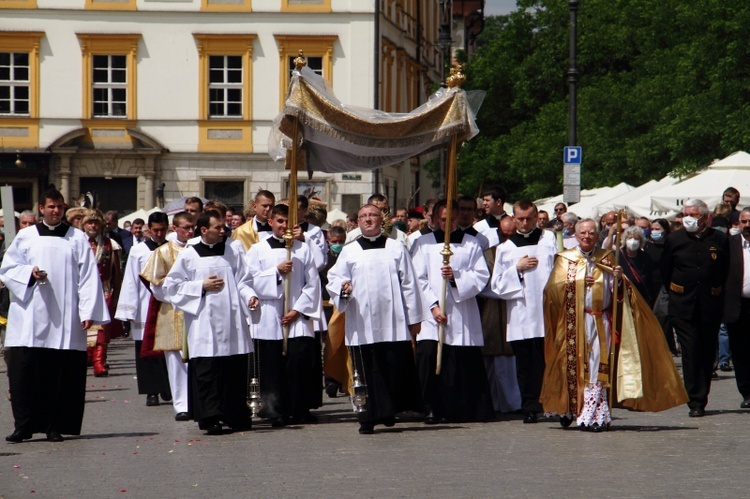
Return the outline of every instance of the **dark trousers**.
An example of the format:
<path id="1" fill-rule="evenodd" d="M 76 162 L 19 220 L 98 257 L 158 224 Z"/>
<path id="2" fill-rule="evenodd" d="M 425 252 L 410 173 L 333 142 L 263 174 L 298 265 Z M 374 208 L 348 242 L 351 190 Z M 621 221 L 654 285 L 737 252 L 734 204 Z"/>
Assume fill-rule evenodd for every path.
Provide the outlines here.
<path id="1" fill-rule="evenodd" d="M 222 357 L 203 357 L 191 358 L 189 362 L 189 378 L 191 386 L 190 394 L 191 400 L 190 406 L 194 418 L 202 429 L 222 421 L 232 427 L 241 428 L 247 426 L 250 419 L 250 413 L 246 402 L 247 396 L 247 380 L 248 358 L 247 353 Z"/>
<path id="2" fill-rule="evenodd" d="M 742 298 L 741 303 L 740 315 L 737 322 L 726 324 L 728 330 L 729 342 L 738 390 L 745 400 L 750 399 L 750 299 Z"/>
<path id="3" fill-rule="evenodd" d="M 170 394 L 171 392 L 165 360 L 163 356 L 153 357 L 141 357 L 142 340 L 135 340 L 135 361 L 138 389 L 138 393 L 150 395 L 157 394 Z"/>
<path id="4" fill-rule="evenodd" d="M 718 331 L 721 320 L 716 318 L 705 319 L 699 305 L 697 305 L 691 318 L 672 316 L 672 323 L 681 347 L 682 353 L 683 378 L 689 398 L 688 405 L 690 409 L 704 408 L 707 404 L 718 341 Z"/>
<path id="5" fill-rule="evenodd" d="M 314 370 L 316 353 L 315 338 L 305 337 L 296 337 L 288 340 L 286 357 L 282 355 L 283 340 L 254 340 L 256 361 L 258 367 L 261 396 L 263 403 L 261 417 L 268 418 L 303 417 L 315 406 L 315 399 L 320 392 L 320 377 L 312 377 L 311 374 Z"/>
<path id="6" fill-rule="evenodd" d="M 528 339 L 513 341 L 511 345 L 516 358 L 516 365 L 517 379 L 519 386 L 522 402 L 522 410 L 523 414 L 531 412 L 536 413 L 542 412 L 542 406 L 539 400 L 540 396 L 545 368 L 544 347 L 544 338 L 533 338 Z"/>
<path id="7" fill-rule="evenodd" d="M 6 352 L 12 410 L 15 422 L 15 429 L 24 432 L 47 432 L 54 429 L 63 434 L 80 435 L 84 410 L 86 382 L 86 351 L 22 347 L 7 347 Z"/>
<path id="8" fill-rule="evenodd" d="M 436 415 L 441 413 L 441 404 L 439 392 L 439 384 L 438 377 L 435 373 L 436 369 L 437 355 L 437 341 L 431 340 L 425 340 L 416 342 L 416 364 L 419 380 L 421 395 L 424 406 L 425 413 L 434 412 Z"/>

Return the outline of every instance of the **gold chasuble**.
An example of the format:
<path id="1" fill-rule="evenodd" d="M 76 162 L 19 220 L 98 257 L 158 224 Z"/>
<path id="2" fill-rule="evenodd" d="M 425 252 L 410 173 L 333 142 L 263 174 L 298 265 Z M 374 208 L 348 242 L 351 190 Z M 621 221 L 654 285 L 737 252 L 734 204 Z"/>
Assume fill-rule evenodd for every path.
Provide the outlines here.
<path id="1" fill-rule="evenodd" d="M 248 251 L 253 244 L 259 242 L 259 235 L 255 225 L 255 217 L 253 216 L 240 226 L 233 230 L 231 237 L 234 239 L 239 241 L 243 244 L 245 251 Z"/>
<path id="2" fill-rule="evenodd" d="M 161 297 L 155 289 L 161 287 L 167 274 L 173 265 L 178 255 L 185 247 L 171 241 L 154 250 L 140 276 L 145 281 L 149 283 L 152 291 L 156 296 L 152 296 L 149 305 L 149 317 L 147 321 L 147 328 L 152 321 L 154 312 L 156 313 L 154 330 L 155 336 L 153 349 L 158 351 L 165 350 L 182 350 L 183 358 L 187 358 L 187 346 L 184 316 L 182 311 L 178 311 L 170 304 L 156 298 Z"/>
<path id="3" fill-rule="evenodd" d="M 588 367 L 589 349 L 586 332 L 585 313 L 594 316 L 601 347 L 599 370 L 597 378 L 604 386 L 609 386 L 609 358 L 603 314 L 611 314 L 611 310 L 603 310 L 606 273 L 612 274 L 614 255 L 612 251 L 596 248 L 588 257 L 575 248 L 558 253 L 544 293 L 545 339 L 545 356 L 546 366 L 540 399 L 546 412 L 579 414 L 583 406 L 584 389 L 589 379 Z M 683 383 L 676 369 L 659 323 L 643 298 L 626 278 L 622 276 L 623 294 L 620 332 L 616 335 L 617 349 L 615 393 L 610 400 L 611 405 L 638 411 L 657 412 L 684 404 L 688 399 Z M 588 263 L 593 280 L 591 310 L 585 307 L 585 280 Z"/>

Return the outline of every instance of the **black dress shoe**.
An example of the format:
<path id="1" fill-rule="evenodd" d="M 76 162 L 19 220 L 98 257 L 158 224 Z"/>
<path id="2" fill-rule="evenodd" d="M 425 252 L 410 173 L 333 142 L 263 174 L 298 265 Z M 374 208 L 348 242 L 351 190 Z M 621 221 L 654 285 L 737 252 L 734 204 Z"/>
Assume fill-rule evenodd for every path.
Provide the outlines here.
<path id="1" fill-rule="evenodd" d="M 559 422 L 562 427 L 565 428 L 569 427 L 572 423 L 572 418 L 571 418 L 567 416 L 560 416 Z"/>
<path id="2" fill-rule="evenodd" d="M 172 400 L 172 394 L 169 392 L 163 392 L 165 393 L 161 393 L 161 399 L 165 402 L 171 402 Z"/>
<path id="3" fill-rule="evenodd" d="M 701 417 L 705 416 L 705 409 L 701 408 L 694 408 L 689 410 L 689 417 Z"/>
<path id="4" fill-rule="evenodd" d="M 151 394 L 147 396 L 147 398 L 146 405 L 150 407 L 151 406 L 158 406 L 159 404 L 159 398 L 158 394 Z"/>
<path id="5" fill-rule="evenodd" d="M 47 440 L 51 442 L 63 442 L 64 440 L 63 436 L 56 430 L 51 430 L 47 432 Z"/>
<path id="6" fill-rule="evenodd" d="M 733 369 L 730 364 L 725 362 L 725 363 L 720 364 L 719 369 L 723 372 L 729 372 L 733 371 Z"/>
<path id="7" fill-rule="evenodd" d="M 395 426 L 396 422 L 395 417 L 388 417 L 383 419 L 383 425 L 386 427 L 391 427 Z"/>
<path id="8" fill-rule="evenodd" d="M 229 424 L 230 429 L 233 431 L 250 431 L 252 428 L 252 421 L 249 419 L 246 420 L 241 422 L 236 422 Z"/>
<path id="9" fill-rule="evenodd" d="M 191 419 L 189 414 L 186 412 L 180 412 L 175 415 L 175 421 L 188 421 Z"/>
<path id="10" fill-rule="evenodd" d="M 525 414 L 523 421 L 523 423 L 528 424 L 538 423 L 538 418 L 536 413 L 530 411 Z"/>
<path id="11" fill-rule="evenodd" d="M 5 437 L 5 441 L 12 443 L 19 443 L 23 441 L 23 440 L 27 440 L 32 438 L 32 432 L 25 432 L 20 430 L 16 430 L 11 434 Z"/>
<path id="12" fill-rule="evenodd" d="M 336 384 L 332 383 L 328 383 L 325 388 L 325 392 L 329 398 L 333 399 L 337 398 L 339 388 Z"/>
<path id="13" fill-rule="evenodd" d="M 206 435 L 211 435 L 213 436 L 220 435 L 224 432 L 223 431 L 221 424 L 213 424 L 206 429 Z"/>
<path id="14" fill-rule="evenodd" d="M 286 425 L 286 421 L 282 418 L 280 417 L 270 418 L 271 426 L 273 428 L 278 428 L 285 427 Z"/>
<path id="15" fill-rule="evenodd" d="M 746 409 L 750 409 L 750 398 L 746 398 L 740 405 L 740 408 Z"/>
<path id="16" fill-rule="evenodd" d="M 428 412 L 424 420 L 424 423 L 429 425 L 438 424 L 439 421 L 437 417 L 433 411 L 429 411 L 431 412 Z"/>
<path id="17" fill-rule="evenodd" d="M 375 433 L 374 432 L 374 425 L 371 423 L 360 423 L 359 434 L 367 435 Z"/>

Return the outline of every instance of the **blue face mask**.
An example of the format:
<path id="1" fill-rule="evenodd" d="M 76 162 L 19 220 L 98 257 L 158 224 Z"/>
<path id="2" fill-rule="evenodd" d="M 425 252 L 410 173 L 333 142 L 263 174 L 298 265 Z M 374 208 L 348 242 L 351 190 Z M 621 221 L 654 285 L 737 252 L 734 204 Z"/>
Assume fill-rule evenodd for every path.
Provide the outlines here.
<path id="1" fill-rule="evenodd" d="M 643 230 L 645 238 L 648 238 L 651 232 L 650 229 L 645 229 Z"/>
<path id="2" fill-rule="evenodd" d="M 340 253 L 343 247 L 343 244 L 331 244 L 330 247 L 331 252 L 337 255 Z"/>
<path id="3" fill-rule="evenodd" d="M 570 229 L 566 228 L 564 228 L 562 232 L 563 233 L 563 237 L 567 237 L 570 233 Z"/>
<path id="4" fill-rule="evenodd" d="M 662 231 L 654 231 L 650 233 L 650 236 L 653 241 L 658 241 L 662 240 L 664 236 L 664 232 Z"/>

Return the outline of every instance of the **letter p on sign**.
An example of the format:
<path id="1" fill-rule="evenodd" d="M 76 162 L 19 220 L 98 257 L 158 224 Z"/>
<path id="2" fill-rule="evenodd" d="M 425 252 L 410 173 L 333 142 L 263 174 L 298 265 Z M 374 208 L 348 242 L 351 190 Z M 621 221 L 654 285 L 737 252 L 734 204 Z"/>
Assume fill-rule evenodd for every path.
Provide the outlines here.
<path id="1" fill-rule="evenodd" d="M 581 164 L 582 160 L 582 148 L 578 146 L 568 146 L 564 148 L 564 164 Z"/>

